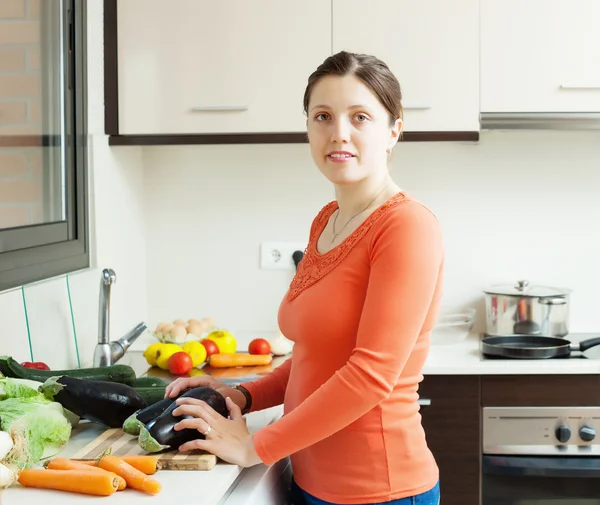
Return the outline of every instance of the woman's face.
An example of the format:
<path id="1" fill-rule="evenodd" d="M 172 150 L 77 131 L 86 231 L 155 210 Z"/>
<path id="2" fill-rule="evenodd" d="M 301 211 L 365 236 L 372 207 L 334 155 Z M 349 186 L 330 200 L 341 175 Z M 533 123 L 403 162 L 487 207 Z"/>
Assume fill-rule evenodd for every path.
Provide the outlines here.
<path id="1" fill-rule="evenodd" d="M 401 126 L 400 119 L 391 127 L 389 114 L 373 92 L 354 75 L 341 76 L 328 76 L 321 79 L 313 88 L 309 102 L 307 121 L 307 130 L 312 156 L 319 170 L 334 184 L 341 185 L 356 183 L 371 177 L 381 178 L 387 171 L 387 150 L 392 148 L 397 142 Z"/>

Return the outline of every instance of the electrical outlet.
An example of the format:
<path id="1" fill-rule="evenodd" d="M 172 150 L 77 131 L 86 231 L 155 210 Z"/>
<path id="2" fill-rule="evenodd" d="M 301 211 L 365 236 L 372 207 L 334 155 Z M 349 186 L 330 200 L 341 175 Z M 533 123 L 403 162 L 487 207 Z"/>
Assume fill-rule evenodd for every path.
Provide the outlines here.
<path id="1" fill-rule="evenodd" d="M 295 270 L 295 264 L 293 260 L 293 252 L 298 251 L 305 252 L 306 244 L 298 242 L 262 242 L 260 249 L 260 265 L 261 269 L 283 270 Z"/>

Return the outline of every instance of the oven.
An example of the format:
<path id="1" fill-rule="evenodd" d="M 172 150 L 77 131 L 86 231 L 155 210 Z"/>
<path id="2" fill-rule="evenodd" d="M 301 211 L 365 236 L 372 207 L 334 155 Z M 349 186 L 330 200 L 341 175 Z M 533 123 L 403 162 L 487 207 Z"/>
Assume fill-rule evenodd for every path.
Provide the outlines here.
<path id="1" fill-rule="evenodd" d="M 600 428 L 600 407 L 484 407 L 482 421 L 483 454 L 482 459 L 482 505 L 600 505 L 600 437 L 596 439 L 596 433 Z"/>

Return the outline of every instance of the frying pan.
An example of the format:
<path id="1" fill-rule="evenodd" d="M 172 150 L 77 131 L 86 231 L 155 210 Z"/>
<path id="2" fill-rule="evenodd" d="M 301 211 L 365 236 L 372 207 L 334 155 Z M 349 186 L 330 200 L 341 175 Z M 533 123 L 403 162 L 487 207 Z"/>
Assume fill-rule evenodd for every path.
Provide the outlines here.
<path id="1" fill-rule="evenodd" d="M 487 356 L 520 359 L 538 359 L 561 358 L 568 357 L 572 351 L 576 351 L 583 352 L 592 347 L 600 345 L 600 337 L 597 337 L 584 340 L 576 344 L 562 338 L 554 337 L 519 335 L 509 335 L 507 336 L 492 336 L 484 337 L 481 341 L 481 349 L 483 354 Z"/>

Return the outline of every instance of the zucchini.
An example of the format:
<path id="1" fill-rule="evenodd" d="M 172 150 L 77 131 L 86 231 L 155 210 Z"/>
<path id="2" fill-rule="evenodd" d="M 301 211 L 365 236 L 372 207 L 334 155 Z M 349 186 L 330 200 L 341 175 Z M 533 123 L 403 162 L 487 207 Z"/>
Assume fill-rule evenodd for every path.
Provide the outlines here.
<path id="1" fill-rule="evenodd" d="M 150 387 L 134 387 L 135 391 L 145 400 L 148 405 L 152 405 L 164 399 L 165 395 L 166 386 L 152 386 Z"/>
<path id="2" fill-rule="evenodd" d="M 134 413 L 147 407 L 147 403 L 136 391 L 133 387 L 124 384 L 101 381 L 84 380 L 66 376 L 50 378 L 39 387 L 40 392 L 47 398 L 57 402 L 64 408 L 87 420 L 114 428 L 121 427 L 126 419 Z"/>
<path id="3" fill-rule="evenodd" d="M 162 386 L 166 387 L 169 383 L 169 382 L 157 377 L 143 376 L 145 377 L 140 377 L 135 379 L 134 387 L 145 387 Z"/>
<path id="4" fill-rule="evenodd" d="M 20 365 L 17 361 L 10 357 L 6 356 L 0 356 L 0 371 L 4 376 L 8 377 L 32 380 L 39 382 L 43 382 L 52 377 L 61 376 L 65 376 L 88 380 L 122 383 L 132 387 L 135 383 L 136 378 L 135 371 L 129 366 L 120 364 L 96 368 L 87 368 L 67 370 L 40 370 L 27 368 Z"/>

